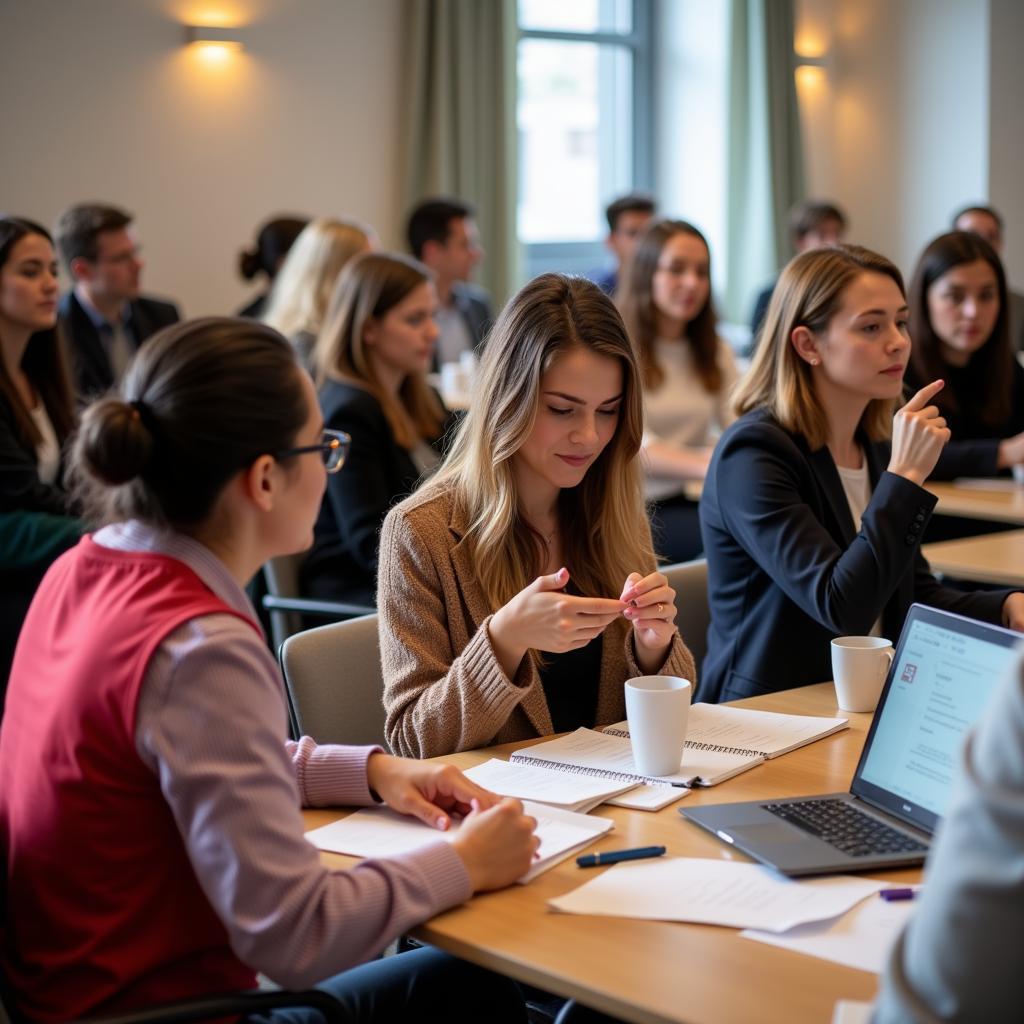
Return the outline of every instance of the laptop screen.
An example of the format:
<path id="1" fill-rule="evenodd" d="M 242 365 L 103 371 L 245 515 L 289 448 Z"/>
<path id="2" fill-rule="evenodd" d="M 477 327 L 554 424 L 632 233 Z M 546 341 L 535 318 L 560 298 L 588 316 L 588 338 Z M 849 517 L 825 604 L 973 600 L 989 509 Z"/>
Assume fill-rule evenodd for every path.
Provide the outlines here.
<path id="1" fill-rule="evenodd" d="M 960 749 L 965 735 L 980 716 L 990 696 L 1007 675 L 1020 635 L 1011 631 L 915 604 L 910 610 L 850 791 L 917 827 L 932 832 L 945 810 L 959 765 Z"/>

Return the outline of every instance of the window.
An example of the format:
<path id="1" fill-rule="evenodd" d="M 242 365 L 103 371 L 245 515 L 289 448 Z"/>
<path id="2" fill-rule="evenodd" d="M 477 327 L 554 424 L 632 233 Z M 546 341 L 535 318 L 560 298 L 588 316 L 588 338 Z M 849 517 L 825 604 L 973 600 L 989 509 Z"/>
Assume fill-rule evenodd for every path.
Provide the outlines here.
<path id="1" fill-rule="evenodd" d="M 614 196 L 636 189 L 650 189 L 652 173 L 651 0 L 518 0 L 519 27 L 517 120 L 519 143 L 519 187 L 516 230 L 525 252 L 525 270 L 528 278 L 549 269 L 583 273 L 595 270 L 608 259 L 602 242 L 607 230 L 603 209 Z"/>

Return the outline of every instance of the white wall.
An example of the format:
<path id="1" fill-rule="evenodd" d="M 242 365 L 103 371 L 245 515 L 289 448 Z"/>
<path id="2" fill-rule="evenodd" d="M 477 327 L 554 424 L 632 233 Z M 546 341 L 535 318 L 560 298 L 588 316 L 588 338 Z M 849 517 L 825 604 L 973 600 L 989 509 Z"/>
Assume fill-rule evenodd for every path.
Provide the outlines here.
<path id="1" fill-rule="evenodd" d="M 1024 81 L 1019 45 L 1024 37 L 1024 8 L 1012 0 L 798 0 L 797 50 L 822 44 L 827 62 L 823 76 L 800 86 L 801 117 L 807 161 L 809 193 L 836 199 L 851 215 L 850 238 L 890 255 L 908 275 L 927 240 L 949 227 L 951 214 L 966 202 L 990 200 L 1007 215 L 1010 246 L 1005 254 L 1011 279 L 1024 276 L 1024 198 L 1019 183 L 1024 151 L 1024 117 L 1019 113 Z"/>
<path id="2" fill-rule="evenodd" d="M 0 4 L 0 164 L 4 209 L 52 224 L 63 206 L 90 198 L 113 202 L 135 213 L 146 260 L 144 290 L 178 299 L 188 315 L 232 312 L 250 291 L 236 274 L 237 255 L 261 220 L 276 212 L 355 216 L 374 225 L 387 245 L 401 244 L 398 98 L 401 52 L 400 0 L 226 0 L 208 4 L 187 0 L 3 0 Z M 242 28 L 245 51 L 213 67 L 184 47 L 183 23 L 204 19 L 203 8 L 217 8 Z"/>
<path id="3" fill-rule="evenodd" d="M 989 109 L 990 117 L 989 196 L 993 204 L 1004 216 L 1007 226 L 1004 255 L 1010 279 L 1017 289 L 1024 291 L 1024 108 L 1024 5 L 1018 0 L 990 0 L 991 36 L 991 53 Z"/>

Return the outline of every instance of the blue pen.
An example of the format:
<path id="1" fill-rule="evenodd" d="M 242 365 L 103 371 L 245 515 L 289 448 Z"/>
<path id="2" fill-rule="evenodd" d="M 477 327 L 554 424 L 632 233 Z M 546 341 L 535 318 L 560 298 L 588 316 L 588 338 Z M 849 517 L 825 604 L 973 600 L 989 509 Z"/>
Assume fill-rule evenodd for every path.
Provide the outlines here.
<path id="1" fill-rule="evenodd" d="M 603 853 L 584 855 L 577 858 L 576 862 L 579 867 L 592 867 L 615 863 L 623 861 L 663 856 L 666 852 L 666 846 L 650 846 L 647 847 L 628 849 Z"/>

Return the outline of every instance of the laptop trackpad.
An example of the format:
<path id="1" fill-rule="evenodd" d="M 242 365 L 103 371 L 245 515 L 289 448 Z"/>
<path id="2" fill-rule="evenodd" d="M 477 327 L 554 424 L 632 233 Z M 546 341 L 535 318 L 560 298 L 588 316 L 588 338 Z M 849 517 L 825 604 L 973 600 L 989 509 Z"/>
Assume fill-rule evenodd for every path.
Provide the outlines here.
<path id="1" fill-rule="evenodd" d="M 809 840 L 813 841 L 815 837 L 795 826 L 782 822 L 770 822 L 765 824 L 751 825 L 745 825 L 734 831 L 737 836 L 759 848 L 769 844 L 776 846 L 788 844 L 807 844 Z"/>

